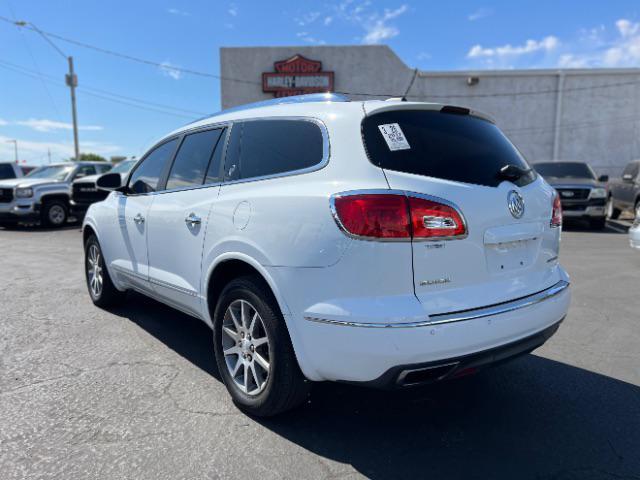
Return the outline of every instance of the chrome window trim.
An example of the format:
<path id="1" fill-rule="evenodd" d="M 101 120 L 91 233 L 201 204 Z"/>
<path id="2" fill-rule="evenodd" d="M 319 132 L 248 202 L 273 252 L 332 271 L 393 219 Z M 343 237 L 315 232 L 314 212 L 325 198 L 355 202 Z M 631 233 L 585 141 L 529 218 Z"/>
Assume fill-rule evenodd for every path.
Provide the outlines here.
<path id="1" fill-rule="evenodd" d="M 148 154 L 158 147 L 170 140 L 177 139 L 192 133 L 219 128 L 228 128 L 228 133 L 225 139 L 223 158 L 223 175 L 225 175 L 224 163 L 226 159 L 227 151 L 232 131 L 234 124 L 243 122 L 265 120 L 289 120 L 308 121 L 316 124 L 320 129 L 323 139 L 323 154 L 321 162 L 311 167 L 268 175 L 230 181 L 223 180 L 219 182 L 152 192 L 135 194 L 133 193 L 126 194 L 126 196 L 146 196 L 157 195 L 217 186 L 239 184 L 305 174 L 317 171 L 322 169 L 328 165 L 330 157 L 330 142 L 327 128 L 323 121 L 315 117 L 293 116 L 271 116 L 269 117 L 258 117 L 245 119 L 231 120 L 214 124 L 209 124 L 178 132 L 158 142 L 146 152 L 144 156 L 131 169 L 126 178 L 125 185 L 128 185 L 130 178 L 133 173 L 145 159 Z M 174 155 L 178 152 L 180 145 L 179 144 Z"/>
<path id="2" fill-rule="evenodd" d="M 452 202 L 436 196 L 416 192 L 394 189 L 363 189 L 342 192 L 334 194 L 330 197 L 330 209 L 334 220 L 342 232 L 348 237 L 359 240 L 381 242 L 436 242 L 454 240 L 461 240 L 467 238 L 469 234 L 469 229 L 466 219 L 458 206 Z M 419 198 L 443 204 L 452 208 L 456 211 L 462 220 L 465 230 L 465 234 L 456 236 L 421 237 L 417 238 L 406 237 L 398 238 L 382 238 L 362 236 L 353 234 L 348 231 L 339 218 L 335 205 L 336 198 L 355 195 L 365 195 L 367 194 L 381 194 L 402 195 L 408 198 L 410 197 Z"/>
<path id="3" fill-rule="evenodd" d="M 532 306 L 552 298 L 568 289 L 570 285 L 568 282 L 562 280 L 554 285 L 540 292 L 514 300 L 493 305 L 455 312 L 430 315 L 426 321 L 395 323 L 379 323 L 355 322 L 322 318 L 309 316 L 304 316 L 305 320 L 313 322 L 339 326 L 382 329 L 387 328 L 417 328 L 473 320 L 507 313 Z"/>

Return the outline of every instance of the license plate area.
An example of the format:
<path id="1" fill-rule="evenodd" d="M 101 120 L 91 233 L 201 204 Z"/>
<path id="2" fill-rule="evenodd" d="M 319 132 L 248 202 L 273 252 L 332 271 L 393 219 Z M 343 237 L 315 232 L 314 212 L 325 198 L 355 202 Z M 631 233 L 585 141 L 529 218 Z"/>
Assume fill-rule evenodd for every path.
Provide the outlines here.
<path id="1" fill-rule="evenodd" d="M 539 239 L 532 239 L 503 242 L 485 245 L 485 251 L 487 262 L 487 266 L 490 273 L 495 274 L 499 274 L 527 269 L 534 264 L 539 245 Z"/>

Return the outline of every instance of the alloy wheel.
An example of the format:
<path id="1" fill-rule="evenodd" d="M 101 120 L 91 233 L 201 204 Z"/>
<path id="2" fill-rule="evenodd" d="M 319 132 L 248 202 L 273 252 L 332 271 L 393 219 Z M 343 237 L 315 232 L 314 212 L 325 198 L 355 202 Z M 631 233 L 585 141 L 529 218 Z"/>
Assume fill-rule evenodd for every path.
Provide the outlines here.
<path id="1" fill-rule="evenodd" d="M 101 256 L 100 251 L 97 245 L 91 244 L 89 248 L 87 259 L 87 269 L 89 285 L 94 298 L 99 298 L 102 292 L 103 284 L 103 273 L 101 263 Z"/>
<path id="2" fill-rule="evenodd" d="M 266 387 L 270 371 L 270 342 L 262 318 L 253 305 L 245 300 L 240 299 L 232 301 L 224 314 L 222 329 L 222 346 L 225 362 L 229 373 L 235 385 L 244 393 L 250 396 L 258 395 Z"/>

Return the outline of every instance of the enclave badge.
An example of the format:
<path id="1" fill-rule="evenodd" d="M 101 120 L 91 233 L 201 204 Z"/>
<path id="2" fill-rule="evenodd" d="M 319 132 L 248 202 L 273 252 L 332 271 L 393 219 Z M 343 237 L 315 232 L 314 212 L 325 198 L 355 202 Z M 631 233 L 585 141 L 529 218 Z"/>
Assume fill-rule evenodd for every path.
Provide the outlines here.
<path id="1" fill-rule="evenodd" d="M 508 195 L 508 208 L 513 217 L 517 219 L 521 218 L 523 215 L 525 210 L 525 206 L 523 197 L 515 190 L 511 190 Z"/>

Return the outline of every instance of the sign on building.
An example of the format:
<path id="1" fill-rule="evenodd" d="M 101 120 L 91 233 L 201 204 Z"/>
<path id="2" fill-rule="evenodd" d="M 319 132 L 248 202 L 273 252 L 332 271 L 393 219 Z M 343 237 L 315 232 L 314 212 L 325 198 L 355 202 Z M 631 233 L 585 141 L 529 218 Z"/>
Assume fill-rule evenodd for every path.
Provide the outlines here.
<path id="1" fill-rule="evenodd" d="M 275 97 L 284 97 L 303 94 L 327 92 L 333 91 L 334 85 L 334 71 L 322 71 L 322 62 L 311 60 L 306 58 L 301 55 L 296 55 L 288 59 L 274 63 L 275 72 L 266 72 L 262 73 L 262 78 L 263 92 L 269 93 L 273 93 Z"/>

